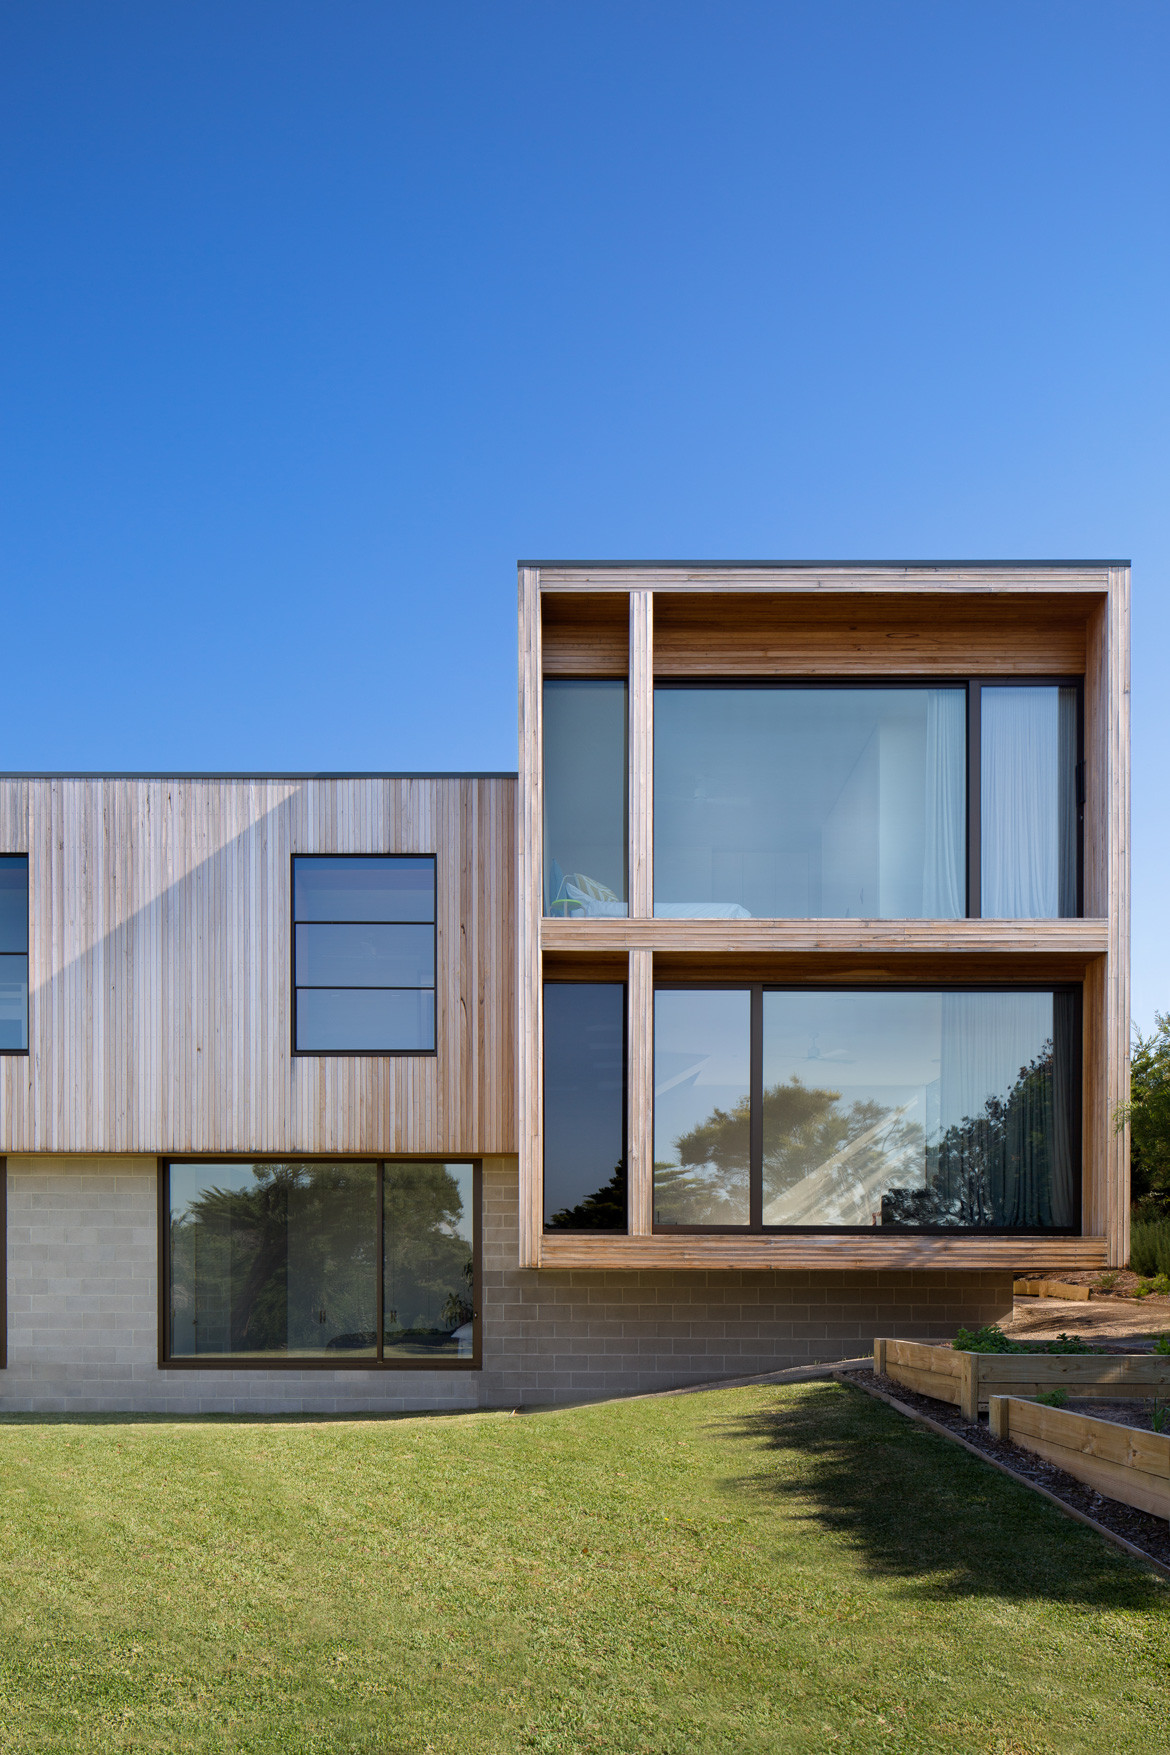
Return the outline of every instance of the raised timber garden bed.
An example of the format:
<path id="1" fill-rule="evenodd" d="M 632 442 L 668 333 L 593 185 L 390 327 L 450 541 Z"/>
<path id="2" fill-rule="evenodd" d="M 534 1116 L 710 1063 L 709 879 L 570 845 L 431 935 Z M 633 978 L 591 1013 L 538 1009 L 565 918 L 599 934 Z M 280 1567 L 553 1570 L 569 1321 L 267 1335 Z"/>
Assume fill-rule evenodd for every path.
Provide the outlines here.
<path id="1" fill-rule="evenodd" d="M 965 1417 L 974 1421 L 991 1396 L 1032 1396 L 1060 1386 L 1072 1397 L 1089 1398 L 1139 1396 L 1170 1392 L 1170 1357 L 1156 1355 L 975 1353 L 926 1343 L 880 1338 L 874 1342 L 874 1370 L 911 1390 L 958 1406 Z"/>
<path id="2" fill-rule="evenodd" d="M 1066 1409 L 1050 1407 L 1010 1395 L 992 1395 L 989 1404 L 990 1432 L 1044 1458 L 1103 1495 L 1161 1517 L 1170 1517 L 1170 1434 L 1148 1431 Z"/>

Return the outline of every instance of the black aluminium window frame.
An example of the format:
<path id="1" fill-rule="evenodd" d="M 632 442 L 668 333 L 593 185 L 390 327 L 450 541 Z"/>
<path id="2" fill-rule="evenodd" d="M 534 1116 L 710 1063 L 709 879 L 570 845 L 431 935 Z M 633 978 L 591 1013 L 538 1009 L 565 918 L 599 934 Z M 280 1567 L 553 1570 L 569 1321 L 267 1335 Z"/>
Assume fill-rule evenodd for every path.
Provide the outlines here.
<path id="1" fill-rule="evenodd" d="M 540 1210 L 542 1234 L 556 1236 L 582 1234 L 565 1227 L 548 1228 L 545 1215 L 544 1178 L 545 1133 L 543 1122 L 545 1107 L 545 1082 L 547 1058 L 545 1053 L 543 991 L 549 985 L 572 986 L 620 986 L 622 990 L 622 1098 L 621 1105 L 622 1127 L 622 1161 L 627 1173 L 627 1214 L 626 1229 L 594 1233 L 598 1235 L 620 1236 L 629 1234 L 628 1156 L 629 1148 L 629 988 L 628 977 L 601 978 L 595 977 L 578 978 L 571 975 L 541 976 L 541 1035 L 540 1048 L 541 1070 L 541 1139 L 540 1172 L 541 1195 Z"/>
<path id="2" fill-rule="evenodd" d="M 1058 1237 L 1082 1235 L 1084 1166 L 1083 1155 L 1083 1116 L 1084 1094 L 1083 1055 L 1083 984 L 1074 981 L 980 982 L 868 982 L 830 983 L 694 979 L 654 981 L 654 991 L 746 991 L 751 993 L 749 1175 L 750 1218 L 747 1226 L 719 1226 L 653 1225 L 653 1235 L 873 1236 L 874 1226 L 764 1226 L 762 1222 L 763 1072 L 763 996 L 765 992 L 821 993 L 890 992 L 937 993 L 1067 993 L 1075 995 L 1077 1035 L 1082 1051 L 1077 1057 L 1072 1124 L 1075 1197 L 1074 1217 L 1071 1226 L 1059 1228 L 923 1226 L 896 1230 L 898 1235 L 975 1239 L 990 1237 Z"/>
<path id="3" fill-rule="evenodd" d="M 24 954 L 26 966 L 25 1001 L 26 1008 L 25 1025 L 26 1046 L 20 1049 L 0 1047 L 0 1057 L 28 1057 L 31 1051 L 31 1007 L 29 975 L 29 965 L 31 957 L 32 923 L 30 869 L 29 855 L 27 851 L 14 850 L 0 854 L 5 859 L 24 859 L 26 882 L 26 949 Z M 3 1341 L 5 1363 L 6 1359 L 6 1334 Z"/>
<path id="4" fill-rule="evenodd" d="M 482 1369 L 482 1233 L 483 1229 L 482 1156 L 474 1154 L 251 1154 L 206 1152 L 160 1156 L 157 1161 L 158 1263 L 158 1369 L 197 1370 L 473 1371 Z M 377 1170 L 376 1266 L 376 1356 L 359 1358 L 292 1357 L 269 1354 L 210 1355 L 172 1355 L 169 1350 L 171 1306 L 169 1169 L 172 1164 L 289 1163 L 373 1163 Z M 384 1358 L 384 1176 L 387 1163 L 459 1163 L 472 1167 L 474 1308 L 472 1355 L 468 1358 Z"/>
<path id="5" fill-rule="evenodd" d="M 438 885 L 439 865 L 437 853 L 396 851 L 352 852 L 337 853 L 316 850 L 292 852 L 289 857 L 289 943 L 291 994 L 291 1053 L 294 1057 L 311 1059 L 330 1058 L 416 1058 L 437 1056 L 439 1028 L 438 993 L 438 928 L 439 902 Z M 297 859 L 430 859 L 434 869 L 433 952 L 434 1046 L 428 1049 L 301 1049 L 297 1044 L 296 914 L 295 867 Z M 342 989 L 342 991 L 427 991 L 423 989 L 361 989 Z M 333 923 L 320 922 L 315 924 L 388 924 L 383 922 L 355 922 Z"/>
<path id="6" fill-rule="evenodd" d="M 981 918 L 981 694 L 984 687 L 1070 687 L 1076 689 L 1077 709 L 1076 789 L 1077 809 L 1077 866 L 1076 877 L 1077 919 L 1084 916 L 1084 810 L 1085 804 L 1084 679 L 1083 675 L 1001 675 L 973 673 L 965 675 L 833 677 L 768 676 L 721 678 L 701 677 L 654 677 L 653 688 L 657 690 L 765 688 L 777 690 L 816 689 L 963 688 L 966 700 L 966 918 Z M 798 918 L 826 918 L 818 915 Z"/>

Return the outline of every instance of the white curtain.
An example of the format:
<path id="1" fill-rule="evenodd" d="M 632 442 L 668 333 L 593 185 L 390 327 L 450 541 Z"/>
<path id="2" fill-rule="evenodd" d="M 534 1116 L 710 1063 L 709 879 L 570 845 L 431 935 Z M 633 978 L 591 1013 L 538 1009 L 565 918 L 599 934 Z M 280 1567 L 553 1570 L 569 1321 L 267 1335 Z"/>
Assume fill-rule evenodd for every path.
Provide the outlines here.
<path id="1" fill-rule="evenodd" d="M 964 692 L 958 689 L 930 689 L 927 696 L 925 767 L 926 798 L 922 914 L 927 919 L 951 919 L 965 916 L 966 778 L 966 721 Z"/>
<path id="2" fill-rule="evenodd" d="M 984 687 L 982 691 L 981 788 L 982 809 L 981 832 L 982 913 L 985 918 L 1055 918 L 1061 914 L 1061 812 L 1058 780 L 1060 749 L 1058 691 L 1055 687 Z"/>

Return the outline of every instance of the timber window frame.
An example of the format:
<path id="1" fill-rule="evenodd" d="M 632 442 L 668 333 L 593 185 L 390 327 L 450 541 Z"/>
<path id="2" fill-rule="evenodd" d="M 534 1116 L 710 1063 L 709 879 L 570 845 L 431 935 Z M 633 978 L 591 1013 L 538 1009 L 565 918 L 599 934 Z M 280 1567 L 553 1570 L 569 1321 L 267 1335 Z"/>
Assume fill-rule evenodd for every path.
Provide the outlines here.
<path id="1" fill-rule="evenodd" d="M 1064 981 L 994 982 L 851 982 L 847 985 L 804 982 L 693 979 L 654 982 L 654 992 L 747 992 L 750 996 L 749 1223 L 742 1225 L 693 1225 L 653 1222 L 653 1236 L 709 1236 L 732 1237 L 762 1236 L 873 1237 L 938 1237 L 970 1241 L 995 1237 L 1048 1238 L 1080 1236 L 1083 1216 L 1083 1048 L 1084 1036 L 1083 991 L 1080 983 Z M 771 992 L 818 993 L 1063 994 L 1073 995 L 1077 1052 L 1071 1093 L 1070 1130 L 1073 1179 L 1073 1216 L 1068 1226 L 1054 1227 L 917 1225 L 889 1227 L 834 1225 L 765 1225 L 763 1219 L 764 994 Z"/>
<path id="2" fill-rule="evenodd" d="M 157 1159 L 158 1368 L 169 1370 L 217 1370 L 440 1371 L 477 1371 L 482 1369 L 483 1292 L 482 1251 L 483 1216 L 482 1157 L 466 1154 L 306 1154 L 294 1155 L 209 1153 L 164 1156 Z M 170 1176 L 171 1166 L 281 1164 L 290 1162 L 323 1165 L 369 1164 L 376 1166 L 375 1299 L 375 1354 L 358 1357 L 256 1353 L 177 1354 L 171 1351 L 172 1307 Z M 473 1209 L 472 1217 L 473 1331 L 470 1357 L 385 1357 L 384 1323 L 385 1174 L 388 1164 L 447 1164 L 465 1166 L 472 1171 Z"/>
<path id="3" fill-rule="evenodd" d="M 291 1052 L 297 1058 L 390 1058 L 435 1056 L 438 1052 L 438 859 L 435 853 L 333 853 L 316 851 L 291 854 L 289 891 L 291 1010 Z M 416 920 L 390 921 L 327 920 L 298 917 L 297 888 L 297 865 L 323 861 L 342 861 L 429 862 L 431 869 L 431 909 L 429 921 Z M 408 928 L 429 926 L 432 939 L 430 983 L 416 986 L 328 984 L 298 980 L 297 957 L 298 928 L 325 927 L 373 928 L 397 925 Z M 431 995 L 431 1045 L 325 1047 L 302 1044 L 299 1023 L 299 995 L 323 990 L 332 992 L 375 993 L 408 992 Z"/>
<path id="4" fill-rule="evenodd" d="M 962 675 L 932 675 L 808 676 L 654 677 L 654 694 L 696 691 L 770 690 L 779 691 L 846 690 L 867 691 L 900 689 L 920 691 L 962 689 L 965 695 L 965 913 L 956 918 L 983 919 L 981 903 L 982 879 L 982 691 L 986 688 L 1047 688 L 1075 690 L 1076 706 L 1075 773 L 1076 818 L 1075 913 L 1062 918 L 1084 918 L 1084 880 L 1086 779 L 1084 677 L 1078 674 L 1008 675 L 982 673 Z M 758 918 L 825 919 L 828 915 L 758 916 Z M 932 918 L 925 916 L 881 916 L 885 918 Z"/>

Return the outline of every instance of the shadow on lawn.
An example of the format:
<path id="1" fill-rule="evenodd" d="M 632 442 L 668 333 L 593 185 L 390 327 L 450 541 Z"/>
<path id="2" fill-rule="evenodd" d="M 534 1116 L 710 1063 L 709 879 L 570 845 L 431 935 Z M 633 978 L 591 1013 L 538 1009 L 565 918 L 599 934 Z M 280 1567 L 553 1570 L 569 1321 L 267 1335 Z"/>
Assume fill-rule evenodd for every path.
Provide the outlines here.
<path id="1" fill-rule="evenodd" d="M 720 1437 L 741 1440 L 774 1454 L 771 1466 L 736 1480 L 731 1489 L 785 1502 L 843 1538 L 875 1573 L 914 1584 L 915 1594 L 938 1599 L 984 1595 L 1017 1600 L 1044 1598 L 1091 1603 L 1096 1607 L 1168 1608 L 1168 1587 L 1089 1530 L 962 1450 L 845 1385 L 823 1383 L 788 1391 L 773 1406 L 719 1424 Z"/>

